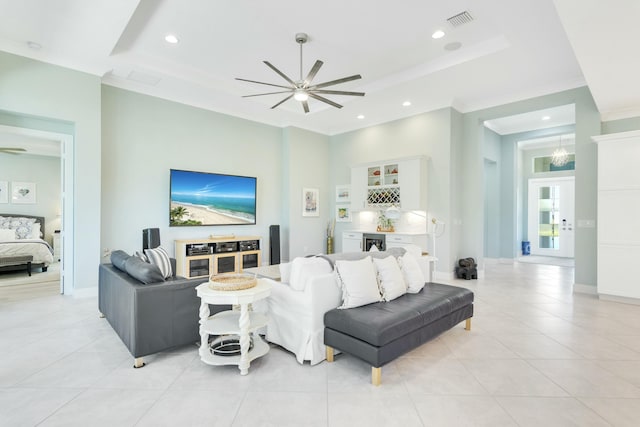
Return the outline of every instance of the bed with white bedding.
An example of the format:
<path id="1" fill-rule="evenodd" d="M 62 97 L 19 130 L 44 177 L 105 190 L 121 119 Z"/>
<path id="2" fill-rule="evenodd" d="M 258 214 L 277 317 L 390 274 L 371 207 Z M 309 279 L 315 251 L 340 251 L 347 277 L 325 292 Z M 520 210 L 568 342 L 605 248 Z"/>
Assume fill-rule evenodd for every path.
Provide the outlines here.
<path id="1" fill-rule="evenodd" d="M 0 258 L 5 257 L 11 257 L 29 255 L 33 256 L 32 268 L 36 269 L 41 267 L 42 271 L 47 271 L 48 266 L 53 262 L 53 250 L 49 244 L 40 237 L 44 235 L 44 217 L 40 217 L 27 215 L 7 214 L 0 214 Z M 10 267 L 2 267 L 0 271 L 7 269 L 13 269 Z"/>

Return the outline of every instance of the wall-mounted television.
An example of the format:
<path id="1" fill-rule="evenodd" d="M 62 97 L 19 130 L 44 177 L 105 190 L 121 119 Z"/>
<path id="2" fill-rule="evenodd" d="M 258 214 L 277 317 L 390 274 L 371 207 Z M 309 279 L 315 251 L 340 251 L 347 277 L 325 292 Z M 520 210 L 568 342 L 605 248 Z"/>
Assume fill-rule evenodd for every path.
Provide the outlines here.
<path id="1" fill-rule="evenodd" d="M 204 226 L 256 224 L 256 177 L 250 177 L 170 169 L 170 226 Z"/>

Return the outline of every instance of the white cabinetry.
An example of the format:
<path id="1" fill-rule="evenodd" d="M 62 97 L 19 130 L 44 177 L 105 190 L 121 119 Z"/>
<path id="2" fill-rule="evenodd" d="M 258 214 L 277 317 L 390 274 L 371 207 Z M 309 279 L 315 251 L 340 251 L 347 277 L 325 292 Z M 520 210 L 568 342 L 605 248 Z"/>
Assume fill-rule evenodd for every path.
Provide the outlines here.
<path id="1" fill-rule="evenodd" d="M 352 210 L 357 210 L 381 208 L 395 206 L 405 210 L 426 210 L 426 160 L 423 156 L 354 166 L 351 171 L 352 205 Z"/>
<path id="2" fill-rule="evenodd" d="M 637 161 L 640 157 L 640 130 L 615 134 L 598 136 L 593 138 L 598 144 L 598 175 L 597 270 L 597 290 L 600 297 L 627 298 L 640 299 L 640 283 L 627 267 L 635 265 L 640 256 L 640 184 L 640 169 L 637 165 Z"/>
<path id="3" fill-rule="evenodd" d="M 387 249 L 391 248 L 398 247 L 406 248 L 407 245 L 415 245 L 419 247 L 425 252 L 427 245 L 428 234 L 386 234 L 385 244 Z"/>
<path id="4" fill-rule="evenodd" d="M 362 251 L 363 237 L 363 233 L 359 232 L 343 232 L 342 243 L 342 252 L 358 252 Z"/>

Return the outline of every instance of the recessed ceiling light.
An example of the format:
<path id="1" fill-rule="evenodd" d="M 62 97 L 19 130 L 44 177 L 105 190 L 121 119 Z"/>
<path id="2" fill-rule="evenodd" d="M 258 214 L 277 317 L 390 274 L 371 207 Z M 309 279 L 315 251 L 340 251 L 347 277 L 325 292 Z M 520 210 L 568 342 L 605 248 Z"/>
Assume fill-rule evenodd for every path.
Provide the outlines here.
<path id="1" fill-rule="evenodd" d="M 42 45 L 36 42 L 32 41 L 27 41 L 27 45 L 30 49 L 39 50 L 42 48 Z"/>
<path id="2" fill-rule="evenodd" d="M 435 39 L 439 39 L 443 37 L 444 37 L 445 33 L 441 30 L 437 30 L 432 34 L 432 38 Z"/>
<path id="3" fill-rule="evenodd" d="M 165 37 L 165 41 L 171 44 L 176 44 L 180 41 L 179 40 L 174 34 L 167 34 Z"/>
<path id="4" fill-rule="evenodd" d="M 543 116 L 542 119 L 544 121 L 550 120 L 550 116 Z"/>
<path id="5" fill-rule="evenodd" d="M 356 117 L 359 119 L 363 119 L 366 117 L 362 114 L 361 114 Z"/>
<path id="6" fill-rule="evenodd" d="M 411 105 L 411 102 L 409 101 L 404 101 L 402 105 L 406 107 Z"/>

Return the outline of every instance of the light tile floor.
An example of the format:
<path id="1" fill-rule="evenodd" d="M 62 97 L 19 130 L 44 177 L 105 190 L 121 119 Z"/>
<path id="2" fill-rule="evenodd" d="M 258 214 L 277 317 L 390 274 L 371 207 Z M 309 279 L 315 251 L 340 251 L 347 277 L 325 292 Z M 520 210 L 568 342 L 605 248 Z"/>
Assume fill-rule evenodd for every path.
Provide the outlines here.
<path id="1" fill-rule="evenodd" d="M 484 280 L 451 282 L 472 289 L 476 296 L 475 312 L 470 333 L 460 325 L 383 368 L 381 388 L 370 386 L 370 367 L 349 355 L 339 355 L 333 364 L 299 365 L 291 354 L 274 346 L 266 356 L 253 362 L 248 376 L 240 376 L 236 367 L 211 367 L 200 362 L 195 346 L 149 356 L 145 368 L 133 370 L 131 356 L 105 320 L 97 316 L 97 300 L 52 296 L 15 302 L 0 302 L 0 426 L 461 426 L 640 426 L 640 306 L 600 301 L 594 296 L 572 293 L 573 268 L 517 263 L 488 265 Z"/>

